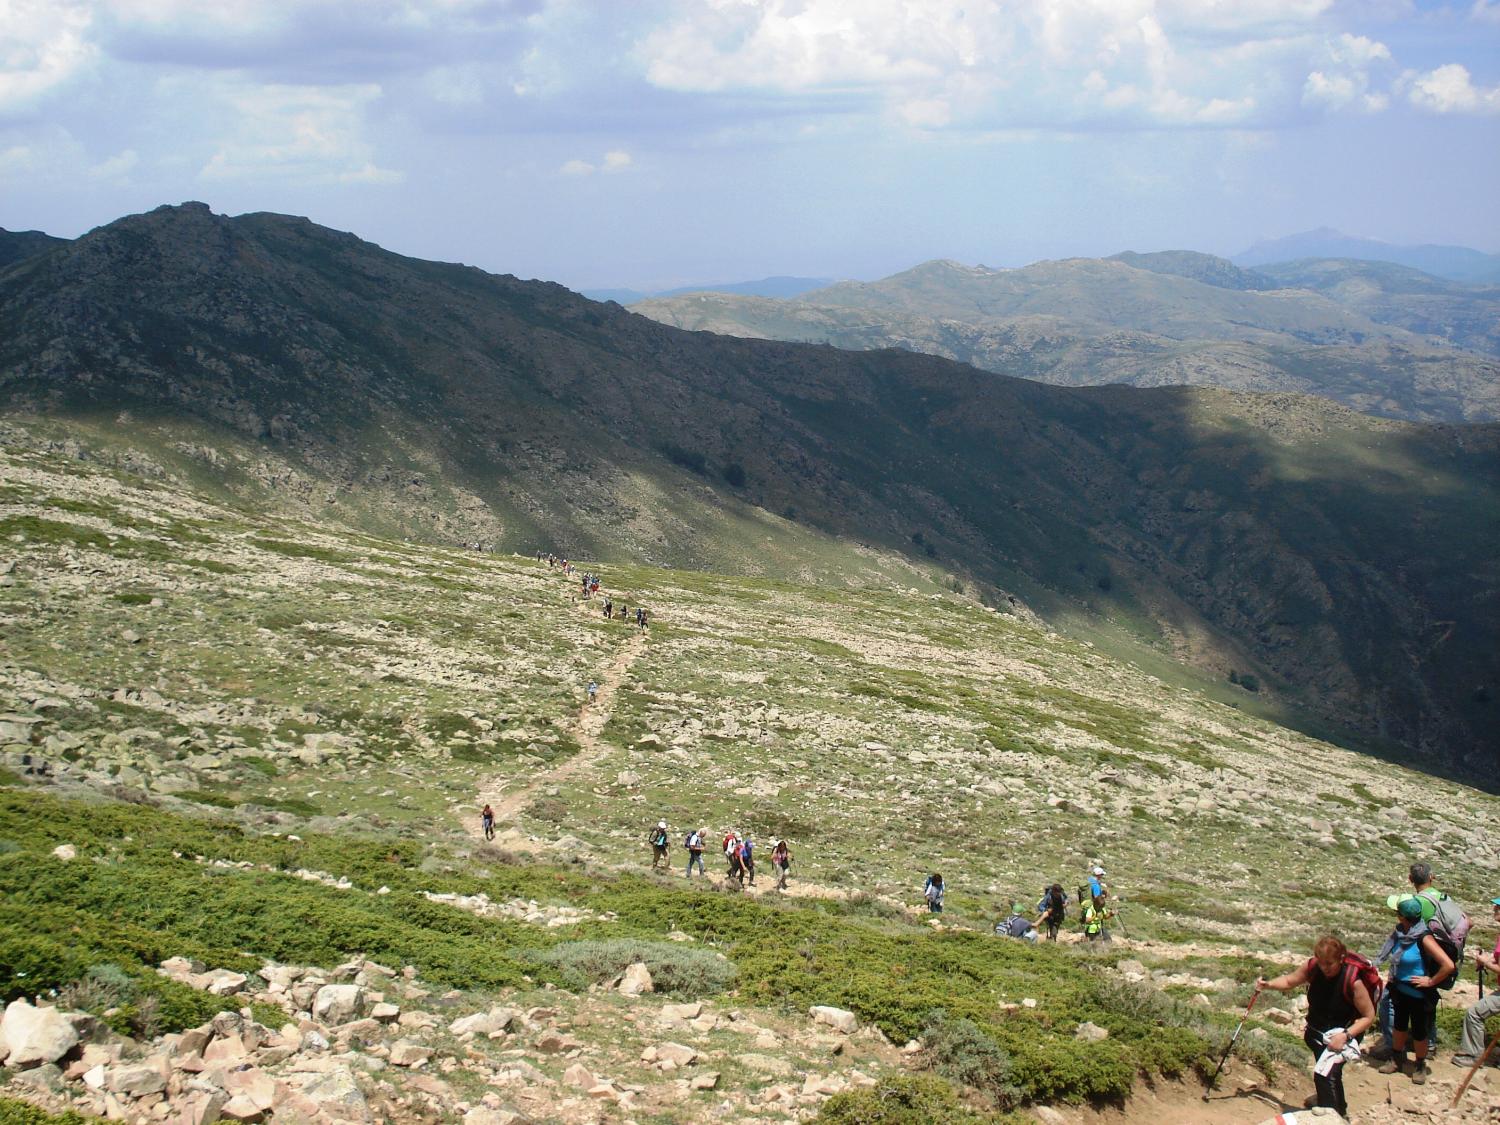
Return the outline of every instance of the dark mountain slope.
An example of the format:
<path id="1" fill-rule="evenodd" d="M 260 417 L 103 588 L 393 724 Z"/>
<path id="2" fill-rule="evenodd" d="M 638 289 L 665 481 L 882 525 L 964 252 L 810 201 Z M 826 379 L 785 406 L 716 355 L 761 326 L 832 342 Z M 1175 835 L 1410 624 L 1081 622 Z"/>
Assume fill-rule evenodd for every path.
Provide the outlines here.
<path id="1" fill-rule="evenodd" d="M 1112 256 L 1106 260 L 1118 261 L 1138 269 L 1183 277 L 1216 287 L 1235 290 L 1272 290 L 1280 287 L 1273 279 L 1255 271 L 1242 269 L 1228 260 L 1204 253 L 1189 251 L 1165 251 L 1145 253 L 1127 251 Z"/>
<path id="2" fill-rule="evenodd" d="M 1493 768 L 1498 578 L 1494 561 L 1500 434 L 1494 427 L 1424 427 L 1359 416 L 1317 399 L 1197 391 L 1052 388 L 902 351 L 858 352 L 685 333 L 549 285 L 402 257 L 302 220 L 264 214 L 227 219 L 190 204 L 122 220 L 0 275 L 0 402 L 9 413 L 116 419 L 144 436 L 173 425 L 186 435 L 173 448 L 222 447 L 204 462 L 232 484 L 250 445 L 270 464 L 275 499 L 291 502 L 298 480 L 321 482 L 349 519 L 533 548 L 765 572 L 789 543 L 826 535 L 939 558 L 982 584 L 1017 594 L 1054 620 L 1105 619 L 1206 668 L 1256 670 L 1270 689 L 1412 748 L 1431 762 Z"/>
<path id="3" fill-rule="evenodd" d="M 55 237 L 40 231 L 10 231 L 0 228 L 0 270 L 15 263 L 65 244 L 68 240 Z"/>

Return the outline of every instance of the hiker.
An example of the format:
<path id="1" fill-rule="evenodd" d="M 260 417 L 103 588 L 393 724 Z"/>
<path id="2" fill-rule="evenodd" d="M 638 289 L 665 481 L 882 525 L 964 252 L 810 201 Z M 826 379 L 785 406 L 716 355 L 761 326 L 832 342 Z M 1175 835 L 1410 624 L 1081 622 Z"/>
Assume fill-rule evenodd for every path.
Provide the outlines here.
<path id="1" fill-rule="evenodd" d="M 1105 924 L 1114 915 L 1103 902 L 1103 895 L 1098 898 L 1090 898 L 1083 910 L 1082 918 L 1086 940 L 1090 942 L 1109 942 L 1113 939 Z"/>
<path id="2" fill-rule="evenodd" d="M 790 859 L 789 847 L 786 839 L 773 838 L 771 842 L 771 862 L 776 875 L 775 889 L 779 891 L 786 891 Z"/>
<path id="3" fill-rule="evenodd" d="M 935 914 L 943 912 L 943 900 L 945 889 L 942 875 L 938 873 L 931 873 L 927 879 L 923 893 L 930 912 Z"/>
<path id="4" fill-rule="evenodd" d="M 606 619 L 612 618 L 613 614 L 613 605 L 612 600 L 607 596 L 603 606 L 603 614 Z"/>
<path id="5" fill-rule="evenodd" d="M 1033 944 L 1039 939 L 1036 927 L 1024 914 L 1022 903 L 1013 902 L 1009 916 L 996 923 L 993 931 L 998 935 L 1021 939 Z"/>
<path id="6" fill-rule="evenodd" d="M 1455 980 L 1463 955 L 1463 947 L 1470 925 L 1469 919 L 1455 901 L 1435 887 L 1431 866 L 1423 862 L 1415 862 L 1409 868 L 1408 879 L 1413 889 L 1411 896 L 1418 899 L 1422 907 L 1422 919 L 1455 963 Z M 1378 1013 L 1383 1044 L 1370 1055 L 1383 1060 L 1393 1054 L 1393 1001 L 1389 989 L 1382 999 Z M 1376 958 L 1382 964 L 1390 959 L 1395 950 L 1394 934 Z M 1434 1007 L 1434 1022 L 1428 1030 L 1429 1053 L 1439 1046 Z M 1387 908 L 1394 910 L 1405 895 L 1398 894 L 1387 897 Z"/>
<path id="7" fill-rule="evenodd" d="M 707 830 L 706 826 L 698 830 L 689 832 L 683 843 L 689 854 L 685 877 L 691 878 L 695 863 L 701 875 L 706 876 L 706 872 L 703 860 L 704 842 L 707 837 Z"/>
<path id="8" fill-rule="evenodd" d="M 1270 980 L 1257 978 L 1256 991 L 1267 988 L 1283 992 L 1306 984 L 1308 1007 L 1303 1040 L 1315 1056 L 1314 1077 L 1317 1106 L 1332 1108 L 1345 1117 L 1348 1111 L 1343 1084 L 1343 1063 L 1359 1057 L 1358 1039 L 1375 1023 L 1375 994 L 1380 991 L 1379 972 L 1375 965 L 1360 955 L 1350 953 L 1342 941 L 1330 933 L 1318 939 L 1313 948 L 1313 955 L 1299 969 Z"/>
<path id="9" fill-rule="evenodd" d="M 627 603 L 622 601 L 619 608 L 618 616 L 620 620 L 625 621 L 628 619 L 629 612 Z"/>
<path id="10" fill-rule="evenodd" d="M 485 840 L 493 840 L 495 835 L 494 828 L 495 814 L 491 806 L 487 802 L 484 806 L 481 812 L 481 819 L 482 829 Z"/>
<path id="11" fill-rule="evenodd" d="M 723 852 L 727 865 L 726 875 L 728 879 L 733 879 L 743 888 L 745 873 L 741 857 L 741 851 L 742 843 L 736 830 L 730 828 L 723 839 Z"/>
<path id="12" fill-rule="evenodd" d="M 1475 961 L 1480 971 L 1488 971 L 1496 975 L 1496 988 L 1487 996 L 1480 999 L 1465 1011 L 1461 1041 L 1457 1052 L 1451 1060 L 1456 1066 L 1467 1068 L 1472 1067 L 1485 1050 L 1485 1019 L 1500 1013 L 1500 938 L 1498 936 L 1493 953 L 1476 952 Z M 1491 900 L 1493 920 L 1500 925 L 1500 896 Z"/>
<path id="13" fill-rule="evenodd" d="M 1391 936 L 1396 946 L 1389 981 L 1392 1004 L 1392 1057 L 1379 1068 L 1379 1073 L 1392 1074 L 1399 1071 L 1408 1075 L 1414 1084 L 1424 1084 L 1428 1076 L 1429 1037 L 1438 1001 L 1438 986 L 1455 971 L 1454 963 L 1424 922 L 1422 901 L 1414 896 L 1407 896 L 1396 903 L 1397 927 Z M 1414 1052 L 1414 1062 L 1409 1062 L 1406 1056 L 1409 1039 Z"/>
<path id="14" fill-rule="evenodd" d="M 596 681 L 590 681 L 587 688 L 587 693 L 588 703 L 593 704 L 596 700 L 598 689 L 598 685 Z"/>
<path id="15" fill-rule="evenodd" d="M 643 606 L 637 608 L 636 615 L 636 620 L 640 631 L 644 633 L 646 631 L 648 623 L 648 613 Z"/>
<path id="16" fill-rule="evenodd" d="M 1042 897 L 1038 904 L 1039 917 L 1036 924 L 1039 928 L 1045 924 L 1047 935 L 1047 940 L 1055 942 L 1060 928 L 1065 919 L 1068 897 L 1060 884 L 1055 883 L 1045 889 Z"/>
<path id="17" fill-rule="evenodd" d="M 742 874 L 747 877 L 749 886 L 754 887 L 755 868 L 753 854 L 753 842 L 750 834 L 747 830 L 739 847 L 739 858 Z"/>
<path id="18" fill-rule="evenodd" d="M 1109 887 L 1104 881 L 1107 872 L 1097 864 L 1092 867 L 1088 884 L 1088 892 L 1097 907 L 1104 908 L 1109 895 Z"/>
<path id="19" fill-rule="evenodd" d="M 652 870 L 665 869 L 669 866 L 668 857 L 668 828 L 666 820 L 660 820 L 648 836 L 653 850 L 652 863 Z"/>

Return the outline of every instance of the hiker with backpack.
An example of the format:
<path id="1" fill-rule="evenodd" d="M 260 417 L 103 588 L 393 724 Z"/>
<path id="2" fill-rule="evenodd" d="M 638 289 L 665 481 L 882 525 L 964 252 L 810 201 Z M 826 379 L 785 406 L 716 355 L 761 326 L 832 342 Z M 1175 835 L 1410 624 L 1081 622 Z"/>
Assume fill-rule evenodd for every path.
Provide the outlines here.
<path id="1" fill-rule="evenodd" d="M 684 846 L 689 854 L 685 876 L 690 879 L 695 863 L 701 875 L 707 877 L 703 859 L 704 843 L 707 837 L 707 830 L 706 826 L 698 830 L 689 831 L 684 841 Z"/>
<path id="2" fill-rule="evenodd" d="M 730 829 L 723 840 L 723 853 L 727 863 L 727 879 L 735 880 L 739 886 L 743 888 L 745 876 L 745 872 L 741 856 L 742 842 L 736 830 Z"/>
<path id="3" fill-rule="evenodd" d="M 1473 1068 L 1485 1051 L 1485 1020 L 1500 1013 L 1500 984 L 1487 996 L 1483 996 L 1481 983 L 1481 998 L 1467 1009 L 1464 1016 L 1461 1043 L 1452 1061 L 1457 1067 Z M 1476 952 L 1475 961 L 1480 972 L 1488 971 L 1497 975 L 1496 980 L 1500 983 L 1500 938 L 1497 939 L 1493 953 Z M 1491 900 L 1493 919 L 1500 926 L 1500 896 Z"/>
<path id="4" fill-rule="evenodd" d="M 995 924 L 994 931 L 997 935 L 1020 939 L 1034 944 L 1038 939 L 1038 933 L 1034 924 L 1025 916 L 1022 904 L 1017 902 L 1012 904 L 1010 915 Z"/>
<path id="5" fill-rule="evenodd" d="M 653 871 L 659 868 L 665 869 L 669 866 L 668 853 L 668 826 L 666 820 L 660 820 L 648 835 L 653 851 L 651 867 Z"/>
<path id="6" fill-rule="evenodd" d="M 1045 889 L 1037 907 L 1039 914 L 1036 925 L 1039 929 L 1045 925 L 1047 934 L 1047 940 L 1055 942 L 1060 928 L 1065 920 L 1068 897 L 1060 884 L 1055 883 Z"/>
<path id="7" fill-rule="evenodd" d="M 755 874 L 753 843 L 751 835 L 747 830 L 740 845 L 739 857 L 741 872 L 748 880 L 748 885 L 753 887 Z"/>
<path id="8" fill-rule="evenodd" d="M 490 804 L 486 803 L 481 812 L 481 822 L 484 839 L 488 841 L 494 839 L 495 833 L 494 828 L 495 814 Z"/>
<path id="9" fill-rule="evenodd" d="M 1112 942 L 1112 937 L 1105 923 L 1115 915 L 1104 903 L 1104 895 L 1097 898 L 1090 897 L 1084 906 L 1082 914 L 1083 927 L 1086 940 L 1090 942 Z"/>
<path id="10" fill-rule="evenodd" d="M 1257 978 L 1255 990 L 1272 989 L 1283 992 L 1306 984 L 1308 1005 L 1303 1040 L 1315 1056 L 1314 1077 L 1317 1106 L 1332 1108 L 1345 1117 L 1348 1111 L 1343 1084 L 1343 1063 L 1359 1058 L 1359 1038 L 1375 1024 L 1377 1000 L 1382 988 L 1378 967 L 1361 955 L 1349 952 L 1343 942 L 1331 933 L 1320 938 L 1313 947 L 1313 955 L 1298 969 L 1273 979 Z"/>
<path id="11" fill-rule="evenodd" d="M 1109 887 L 1104 881 L 1106 873 L 1102 866 L 1095 864 L 1091 870 L 1088 885 L 1088 895 L 1101 910 L 1106 904 L 1109 894 Z"/>
<path id="12" fill-rule="evenodd" d="M 776 874 L 775 890 L 786 891 L 790 860 L 790 855 L 787 840 L 779 838 L 772 838 L 771 864 Z"/>
<path id="13" fill-rule="evenodd" d="M 1419 861 L 1410 865 L 1408 877 L 1413 890 L 1411 896 L 1418 899 L 1422 908 L 1422 920 L 1455 964 L 1454 974 L 1444 982 L 1443 991 L 1449 990 L 1457 981 L 1464 956 L 1464 947 L 1471 924 L 1470 919 L 1453 899 L 1435 887 L 1430 865 Z M 1379 1008 L 1379 1022 L 1382 1038 L 1381 1047 L 1370 1054 L 1383 1060 L 1393 1053 L 1392 1039 L 1393 1005 L 1391 994 L 1387 992 Z M 1394 934 L 1377 957 L 1377 963 L 1386 963 L 1396 950 Z M 1435 1051 L 1439 1045 L 1435 1019 L 1428 1036 L 1429 1051 Z M 1394 910 L 1405 895 L 1399 894 L 1387 897 L 1387 908 Z"/>
<path id="14" fill-rule="evenodd" d="M 928 877 L 924 886 L 923 895 L 930 913 L 941 913 L 943 909 L 943 900 L 945 889 L 942 875 L 938 873 L 932 873 Z"/>
<path id="15" fill-rule="evenodd" d="M 1414 1084 L 1425 1084 L 1428 1074 L 1429 1036 L 1435 1020 L 1439 988 L 1457 972 L 1455 962 L 1424 921 L 1422 901 L 1413 895 L 1398 899 L 1396 907 L 1398 922 L 1391 939 L 1394 945 L 1389 984 L 1392 1007 L 1392 1057 L 1379 1068 L 1380 1073 L 1391 1074 L 1399 1071 L 1409 1076 Z M 1412 1046 L 1414 1061 L 1407 1060 L 1408 1041 Z"/>

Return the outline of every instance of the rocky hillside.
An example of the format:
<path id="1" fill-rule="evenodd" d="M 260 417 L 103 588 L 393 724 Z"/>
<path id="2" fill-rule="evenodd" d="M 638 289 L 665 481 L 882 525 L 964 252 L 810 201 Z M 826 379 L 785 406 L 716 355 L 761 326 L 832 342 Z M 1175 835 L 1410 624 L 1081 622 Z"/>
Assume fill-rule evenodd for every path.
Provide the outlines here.
<path id="1" fill-rule="evenodd" d="M 939 568 L 970 595 L 1130 647 L 1144 658 L 1183 660 L 1219 680 L 1248 675 L 1262 698 L 1310 706 L 1437 765 L 1488 772 L 1494 759 L 1495 563 L 1472 529 L 1494 525 L 1497 431 L 1415 426 L 1354 415 L 1320 400 L 1190 390 L 1059 389 L 906 353 L 863 353 L 684 333 L 552 286 L 400 257 L 346 235 L 277 215 L 223 218 L 191 204 L 122 220 L 0 274 L 0 400 L 11 417 L 50 417 L 58 442 L 93 435 L 121 459 L 153 457 L 202 487 L 377 531 L 843 583 L 868 568 L 866 548 L 911 570 Z M 1267 295 L 1215 290 L 1234 302 Z"/>
<path id="2" fill-rule="evenodd" d="M 1414 303 L 1410 284 L 1379 296 L 1313 280 L 1307 272 L 1250 272 L 1208 255 L 1177 252 L 1044 262 L 1014 270 L 996 270 L 939 260 L 874 283 L 845 282 L 787 301 L 709 294 L 637 302 L 631 309 L 677 327 L 745 337 L 820 342 L 853 349 L 897 347 L 951 358 L 996 372 L 1064 385 L 1213 386 L 1246 391 L 1317 394 L 1371 414 L 1430 421 L 1493 421 L 1500 417 L 1500 367 L 1491 333 L 1500 317 L 1495 289 L 1429 279 Z"/>
<path id="3" fill-rule="evenodd" d="M 1487 896 L 1500 855 L 1500 797 L 1353 754 L 1249 714 L 1256 696 L 1160 663 L 1152 670 L 931 585 L 872 553 L 857 588 L 588 561 L 613 603 L 650 608 L 645 632 L 575 595 L 575 579 L 533 558 L 418 544 L 213 500 L 162 461 L 10 427 L 0 457 L 0 623 L 0 995 L 7 1094 L 122 1120 L 520 1124 L 613 1120 L 868 1123 L 883 1106 L 914 1101 L 932 1125 L 1102 1122 L 1101 1113 L 1251 1123 L 1308 1092 L 1295 996 L 1262 999 L 1213 1104 L 1199 1098 L 1257 974 L 1292 965 L 1329 925 L 1371 953 L 1391 921 L 1382 904 L 1414 856 L 1432 860 L 1446 889 L 1471 906 Z M 992 937 L 994 920 L 1054 879 L 1073 887 L 1097 858 L 1119 896 L 1114 943 L 1091 948 L 1070 924 L 1055 947 Z M 1428 1088 L 1354 1071 L 1355 1125 L 1485 1120 L 1500 1085 L 1485 1073 L 1459 1115 L 1445 1111 L 1460 1073 L 1444 1060 Z M 763 849 L 753 886 L 682 874 L 684 830 L 749 831 Z M 763 860 L 771 836 L 791 840 L 790 888 L 774 891 Z M 650 872 L 646 826 L 669 821 L 671 872 Z M 941 919 L 920 911 L 922 877 L 937 869 L 950 887 Z M 1441 1009 L 1446 1043 L 1475 988 L 1466 979 Z M 499 814 L 495 841 L 480 838 L 476 813 L 487 802 Z M 1267 1103 L 1233 1093 L 1255 1082 Z M 1473 942 L 1496 936 L 1482 916 Z"/>

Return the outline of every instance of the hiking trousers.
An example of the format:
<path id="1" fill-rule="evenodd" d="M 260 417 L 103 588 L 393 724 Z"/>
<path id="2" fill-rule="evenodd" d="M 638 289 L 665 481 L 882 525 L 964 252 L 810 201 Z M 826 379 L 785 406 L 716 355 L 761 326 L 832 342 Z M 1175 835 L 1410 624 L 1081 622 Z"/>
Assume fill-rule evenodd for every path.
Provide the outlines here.
<path id="1" fill-rule="evenodd" d="M 1378 1021 L 1384 1053 L 1388 1055 L 1393 1049 L 1392 1034 L 1394 1018 L 1394 1008 L 1390 989 L 1385 989 L 1377 1010 Z M 1436 1006 L 1432 1011 L 1432 1016 L 1426 1039 L 1429 1045 L 1429 1054 L 1435 1054 L 1438 1047 L 1438 1038 L 1436 1018 Z M 1414 1028 L 1411 1038 L 1419 1038 Z"/>
<path id="2" fill-rule="evenodd" d="M 1458 1055 L 1463 1056 L 1470 1056 L 1476 1059 L 1483 1054 L 1486 1046 L 1485 1033 L 1485 1019 L 1500 1013 L 1500 992 L 1493 992 L 1468 1008 L 1463 1019 L 1462 1037 Z"/>
<path id="3" fill-rule="evenodd" d="M 1317 1106 L 1335 1109 L 1341 1116 L 1348 1116 L 1343 1080 L 1344 1062 L 1339 1062 L 1333 1067 L 1328 1075 L 1324 1076 L 1313 1073 Z M 1308 1026 L 1304 1033 L 1304 1042 L 1313 1053 L 1315 1063 L 1325 1049 L 1320 1037 L 1321 1033 Z"/>

